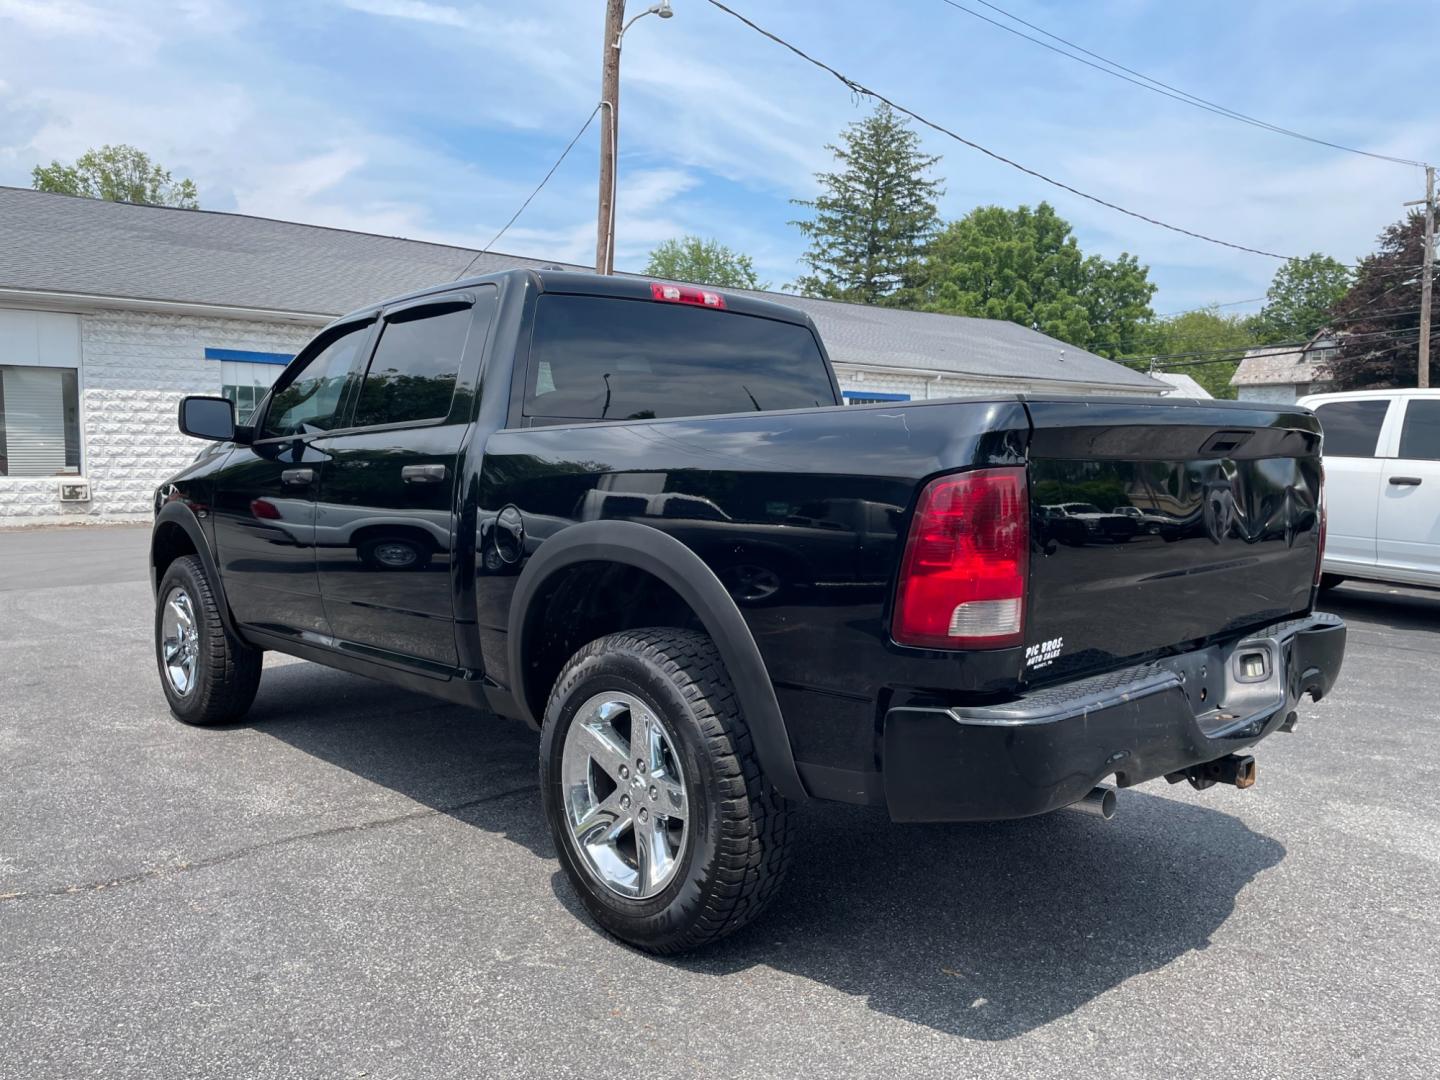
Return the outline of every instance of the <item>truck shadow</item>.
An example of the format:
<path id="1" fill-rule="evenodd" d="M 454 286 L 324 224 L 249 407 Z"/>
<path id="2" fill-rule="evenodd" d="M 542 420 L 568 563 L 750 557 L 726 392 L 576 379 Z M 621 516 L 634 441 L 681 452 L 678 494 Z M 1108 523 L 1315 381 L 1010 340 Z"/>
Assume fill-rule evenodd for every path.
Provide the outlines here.
<path id="1" fill-rule="evenodd" d="M 1133 976 L 1161 969 L 1193 950 L 1204 949 L 1235 908 L 1236 897 L 1257 875 L 1281 862 L 1284 847 L 1221 811 L 1126 790 L 1117 817 L 1109 823 L 1070 812 L 1013 822 L 960 825 L 893 825 L 882 812 L 846 807 L 808 807 L 802 811 L 801 844 L 785 890 L 763 920 L 712 951 L 670 962 L 688 970 L 726 976 L 758 965 L 784 970 L 863 998 L 878 1012 L 974 1040 L 1008 1040 L 1063 1017 Z M 1240 794 L 1227 789 L 1206 796 L 1221 803 Z M 569 882 L 556 875 L 557 893 L 571 894 Z"/>
<path id="2" fill-rule="evenodd" d="M 699 974 L 731 978 L 752 968 L 772 967 L 862 998 L 876 1011 L 951 1034 L 982 1040 L 1007 1040 L 1064 1016 L 1135 975 L 1158 970 L 1210 942 L 1248 883 L 1285 857 L 1284 847 L 1216 808 L 1134 791 L 1121 792 L 1119 815 L 1111 823 L 1067 812 L 1024 821 L 975 825 L 894 826 L 882 811 L 844 806 L 804 806 L 798 811 L 800 840 L 790 877 L 777 902 L 753 927 L 696 956 L 652 961 Z M 474 712 L 310 664 L 268 668 L 251 720 L 262 732 L 349 772 L 552 859 L 555 851 L 534 790 L 537 736 L 522 724 L 478 716 Z M 553 893 L 584 925 L 592 927 L 567 879 L 556 870 Z M 1252 796 L 1217 788 L 1202 799 L 1221 807 Z"/>
<path id="3" fill-rule="evenodd" d="M 485 715 L 399 688 L 309 663 L 298 662 L 265 669 L 260 690 L 244 724 L 314 757 L 476 827 L 505 836 L 543 858 L 555 858 L 554 846 L 540 810 L 536 771 L 538 735 L 521 722 Z"/>

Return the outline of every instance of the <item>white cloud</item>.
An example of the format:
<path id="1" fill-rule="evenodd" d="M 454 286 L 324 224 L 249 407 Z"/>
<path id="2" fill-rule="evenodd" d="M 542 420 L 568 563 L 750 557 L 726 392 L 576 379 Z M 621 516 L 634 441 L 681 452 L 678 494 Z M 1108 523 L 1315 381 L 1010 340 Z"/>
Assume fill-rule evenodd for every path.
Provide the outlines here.
<path id="1" fill-rule="evenodd" d="M 409 20 L 443 26 L 473 28 L 473 23 L 470 16 L 456 8 L 423 0 L 341 0 L 344 6 L 360 13 Z"/>
<path id="2" fill-rule="evenodd" d="M 159 37 L 131 12 L 109 10 L 74 0 L 0 0 L 0 27 L 9 22 L 13 32 L 29 33 L 44 38 L 59 38 L 78 36 L 105 40 L 129 49 L 139 49 L 148 54 L 158 43 Z"/>
<path id="3" fill-rule="evenodd" d="M 322 194 L 331 190 L 366 164 L 366 158 L 350 148 L 338 148 L 290 163 L 284 163 L 267 170 L 261 182 L 255 186 L 236 189 L 238 207 L 246 212 L 262 216 L 281 217 L 298 205 L 306 205 Z"/>

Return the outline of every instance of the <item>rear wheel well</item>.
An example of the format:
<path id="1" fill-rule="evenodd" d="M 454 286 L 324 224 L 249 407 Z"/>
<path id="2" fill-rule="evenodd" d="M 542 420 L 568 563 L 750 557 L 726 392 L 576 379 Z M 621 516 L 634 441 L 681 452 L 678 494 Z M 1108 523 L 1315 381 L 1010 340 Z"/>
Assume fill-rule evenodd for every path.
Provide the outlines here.
<path id="1" fill-rule="evenodd" d="M 561 569 L 546 580 L 532 600 L 524 622 L 522 646 L 523 670 L 511 676 L 522 680 L 534 717 L 541 719 L 550 694 L 566 662 L 586 644 L 611 633 L 643 627 L 668 626 L 709 633 L 699 617 L 680 595 L 656 576 L 640 568 L 617 562 L 579 562 Z"/>
<path id="2" fill-rule="evenodd" d="M 170 520 L 158 526 L 152 539 L 151 560 L 154 571 L 154 580 L 157 585 L 173 562 L 177 559 L 189 555 L 198 555 L 197 549 L 188 532 L 180 525 Z"/>

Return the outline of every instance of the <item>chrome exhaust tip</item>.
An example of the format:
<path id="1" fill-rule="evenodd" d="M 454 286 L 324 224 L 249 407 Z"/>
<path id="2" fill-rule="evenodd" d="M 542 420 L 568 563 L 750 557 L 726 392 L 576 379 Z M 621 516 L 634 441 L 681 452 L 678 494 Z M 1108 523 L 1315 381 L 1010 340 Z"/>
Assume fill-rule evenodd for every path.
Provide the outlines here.
<path id="1" fill-rule="evenodd" d="M 1086 813 L 1109 821 L 1116 813 L 1116 788 L 1102 785 L 1094 788 L 1080 800 L 1069 807 L 1070 809 Z"/>

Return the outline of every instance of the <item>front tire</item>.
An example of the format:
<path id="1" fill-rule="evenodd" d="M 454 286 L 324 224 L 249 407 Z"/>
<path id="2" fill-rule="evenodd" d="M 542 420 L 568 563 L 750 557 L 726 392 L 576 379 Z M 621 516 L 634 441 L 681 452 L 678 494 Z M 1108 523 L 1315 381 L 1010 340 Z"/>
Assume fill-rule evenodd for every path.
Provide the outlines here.
<path id="1" fill-rule="evenodd" d="M 160 581 L 155 619 L 155 647 L 161 683 L 172 713 L 185 724 L 210 725 L 236 721 L 248 711 L 257 693 L 264 653 L 234 637 L 222 622 L 218 602 L 199 557 L 187 555 L 172 562 Z"/>
<path id="2" fill-rule="evenodd" d="M 577 652 L 561 671 L 546 711 L 540 750 L 541 793 L 563 867 L 592 917 L 607 931 L 645 951 L 667 955 L 693 949 L 725 937 L 752 921 L 777 893 L 790 859 L 792 835 L 787 802 L 766 782 L 728 675 L 710 638 L 673 627 L 627 631 L 599 639 Z"/>

